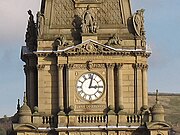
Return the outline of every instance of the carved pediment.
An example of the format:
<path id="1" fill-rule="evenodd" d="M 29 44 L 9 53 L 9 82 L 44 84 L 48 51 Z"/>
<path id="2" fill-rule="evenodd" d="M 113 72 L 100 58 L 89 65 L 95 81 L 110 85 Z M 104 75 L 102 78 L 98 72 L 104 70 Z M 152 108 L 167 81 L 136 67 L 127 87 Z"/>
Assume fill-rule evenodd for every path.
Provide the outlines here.
<path id="1" fill-rule="evenodd" d="M 148 123 L 147 125 L 148 129 L 167 129 L 171 128 L 171 125 L 165 122 L 151 122 L 153 123 Z"/>
<path id="2" fill-rule="evenodd" d="M 118 51 L 113 48 L 109 46 L 101 44 L 95 41 L 91 40 L 88 40 L 78 45 L 67 48 L 66 48 L 63 50 L 57 50 L 67 55 L 71 55 L 86 54 L 92 55 L 95 54 L 108 54 L 115 53 Z"/>
<path id="3" fill-rule="evenodd" d="M 13 129 L 16 131 L 30 131 L 38 129 L 37 128 L 37 127 L 31 124 L 13 124 Z"/>

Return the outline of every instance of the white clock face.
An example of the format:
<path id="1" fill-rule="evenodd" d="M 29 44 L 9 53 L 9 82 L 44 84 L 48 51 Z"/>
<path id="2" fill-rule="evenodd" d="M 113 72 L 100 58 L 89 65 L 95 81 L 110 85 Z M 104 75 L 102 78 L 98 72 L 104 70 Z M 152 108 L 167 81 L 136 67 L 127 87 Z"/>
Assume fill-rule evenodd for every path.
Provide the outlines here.
<path id="1" fill-rule="evenodd" d="M 104 83 L 101 77 L 94 73 L 85 73 L 87 74 L 83 74 L 77 81 L 77 92 L 80 96 L 81 97 L 86 100 L 91 101 L 95 100 L 101 97 L 104 91 Z"/>

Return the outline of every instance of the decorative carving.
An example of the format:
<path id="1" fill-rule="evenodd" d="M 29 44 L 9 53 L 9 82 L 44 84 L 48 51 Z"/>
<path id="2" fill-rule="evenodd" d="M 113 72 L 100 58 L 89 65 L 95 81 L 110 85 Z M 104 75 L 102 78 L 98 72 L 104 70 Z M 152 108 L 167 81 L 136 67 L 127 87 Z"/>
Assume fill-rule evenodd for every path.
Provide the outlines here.
<path id="1" fill-rule="evenodd" d="M 86 68 L 90 71 L 92 68 L 92 61 L 90 60 L 91 61 L 87 61 L 86 64 Z"/>
<path id="2" fill-rule="evenodd" d="M 141 70 L 143 68 L 143 64 L 141 63 L 135 63 L 134 65 L 133 63 L 133 68 Z"/>
<path id="3" fill-rule="evenodd" d="M 142 9 L 141 10 L 137 10 L 135 14 L 133 16 L 133 24 L 135 31 L 138 36 L 145 36 L 144 25 L 144 11 L 146 10 Z"/>
<path id="4" fill-rule="evenodd" d="M 91 63 L 91 61 L 87 61 L 86 63 L 80 64 L 68 64 L 68 66 L 67 67 L 71 69 L 86 69 L 91 70 L 93 68 L 105 68 L 105 64 L 95 63 Z"/>
<path id="5" fill-rule="evenodd" d="M 83 105 L 76 105 L 75 108 L 79 110 L 80 109 L 90 109 L 95 110 L 93 109 L 98 110 L 96 109 L 101 110 L 102 110 L 106 108 L 106 105 L 100 105 L 102 104 L 98 105 L 92 105 L 87 104 Z"/>
<path id="6" fill-rule="evenodd" d="M 88 4 L 87 8 L 83 14 L 82 19 L 82 27 L 81 25 L 82 29 L 82 33 L 97 33 L 98 28 L 99 28 L 95 19 L 93 16 L 93 15 L 90 10 L 90 6 Z"/>
<path id="7" fill-rule="evenodd" d="M 58 64 L 57 66 L 60 70 L 63 69 L 64 65 L 62 64 Z"/>
<path id="8" fill-rule="evenodd" d="M 109 38 L 108 42 L 105 44 L 110 45 L 121 45 L 122 40 L 120 40 L 118 36 L 116 35 L 118 34 L 114 34 L 113 36 Z"/>
<path id="9" fill-rule="evenodd" d="M 121 4 L 119 0 L 102 0 L 102 3 L 100 5 L 100 9 L 99 7 L 97 17 L 99 25 L 104 24 L 117 25 L 115 26 L 122 24 L 122 11 L 120 5 L 121 7 Z"/>
<path id="10" fill-rule="evenodd" d="M 117 63 L 115 64 L 118 70 L 122 68 L 123 66 L 123 64 L 121 63 Z"/>
<path id="11" fill-rule="evenodd" d="M 105 45 L 101 45 L 97 43 L 90 41 L 91 42 L 87 42 L 82 44 L 78 46 L 76 46 L 72 49 L 71 50 L 67 50 L 67 53 L 71 53 L 73 54 L 75 53 L 82 54 L 93 53 L 91 54 L 100 53 L 106 53 L 117 52 L 115 51 L 114 50 L 104 46 Z"/>
<path id="12" fill-rule="evenodd" d="M 72 26 L 72 24 L 74 16 L 74 4 L 72 0 L 53 0 L 53 6 L 52 10 L 53 8 L 52 15 L 53 13 L 52 18 L 53 16 L 52 21 L 52 23 L 51 21 L 52 26 L 56 26 L 57 28 L 57 26 L 62 27 Z"/>
<path id="13" fill-rule="evenodd" d="M 143 64 L 143 69 L 146 70 L 148 70 L 148 65 L 146 63 L 144 66 Z"/>
<path id="14" fill-rule="evenodd" d="M 53 45 L 56 47 L 61 46 L 68 46 L 70 44 L 66 41 L 66 37 L 62 35 L 61 34 L 59 38 L 58 36 L 55 40 Z"/>
<path id="15" fill-rule="evenodd" d="M 45 67 L 45 65 L 37 65 L 37 69 L 39 70 L 43 70 Z"/>
<path id="16" fill-rule="evenodd" d="M 107 68 L 111 69 L 115 67 L 115 64 L 110 63 L 106 63 L 106 68 Z"/>
<path id="17" fill-rule="evenodd" d="M 34 17 L 31 10 L 28 11 L 29 17 L 27 29 L 25 43 L 26 41 L 26 45 L 29 51 L 31 51 L 31 52 L 36 50 L 37 48 L 37 29 L 36 25 L 34 21 Z"/>
<path id="18" fill-rule="evenodd" d="M 43 14 L 40 12 L 38 12 L 37 15 L 37 28 L 38 34 L 40 37 L 43 33 L 43 27 L 45 24 L 45 19 L 44 14 Z"/>
<path id="19" fill-rule="evenodd" d="M 65 66 L 69 69 L 73 69 L 74 68 L 74 64 L 68 64 Z"/>

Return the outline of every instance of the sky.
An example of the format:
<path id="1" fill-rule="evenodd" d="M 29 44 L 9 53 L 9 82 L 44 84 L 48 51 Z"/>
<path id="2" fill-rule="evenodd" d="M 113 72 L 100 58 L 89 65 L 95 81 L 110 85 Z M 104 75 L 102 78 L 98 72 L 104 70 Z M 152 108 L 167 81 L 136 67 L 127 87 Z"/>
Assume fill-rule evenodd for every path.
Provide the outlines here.
<path id="1" fill-rule="evenodd" d="M 180 44 L 178 44 L 180 39 L 180 0 L 171 0 L 173 1 L 165 0 L 131 0 L 132 10 L 133 14 L 137 9 L 145 8 L 145 28 L 146 32 L 147 44 L 152 48 L 152 54 L 149 59 L 148 84 L 148 88 L 149 92 L 154 92 L 157 88 L 161 92 L 180 93 L 180 52 Z M 27 11 L 31 9 L 35 15 L 40 8 L 40 0 L 0 0 L 0 117 L 5 116 L 3 115 L 12 116 L 16 111 L 17 99 L 20 99 L 22 104 L 23 94 L 24 89 L 25 91 L 25 83 L 23 67 L 24 63 L 20 59 L 20 54 L 21 46 L 25 45 L 25 35 L 28 17 Z"/>

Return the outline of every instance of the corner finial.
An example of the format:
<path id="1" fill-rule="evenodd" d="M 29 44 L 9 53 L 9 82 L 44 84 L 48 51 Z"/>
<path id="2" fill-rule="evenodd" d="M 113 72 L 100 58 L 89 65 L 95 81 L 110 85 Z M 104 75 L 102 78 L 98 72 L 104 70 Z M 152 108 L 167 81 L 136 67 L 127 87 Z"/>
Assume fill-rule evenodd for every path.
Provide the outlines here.
<path id="1" fill-rule="evenodd" d="M 24 92 L 24 98 L 23 103 L 26 104 L 27 104 L 26 92 Z"/>
<path id="2" fill-rule="evenodd" d="M 17 112 L 19 112 L 20 108 L 20 99 L 18 99 L 17 108 Z"/>
<path id="3" fill-rule="evenodd" d="M 156 103 L 159 103 L 159 101 L 158 97 L 159 93 L 157 89 L 156 92 Z"/>

